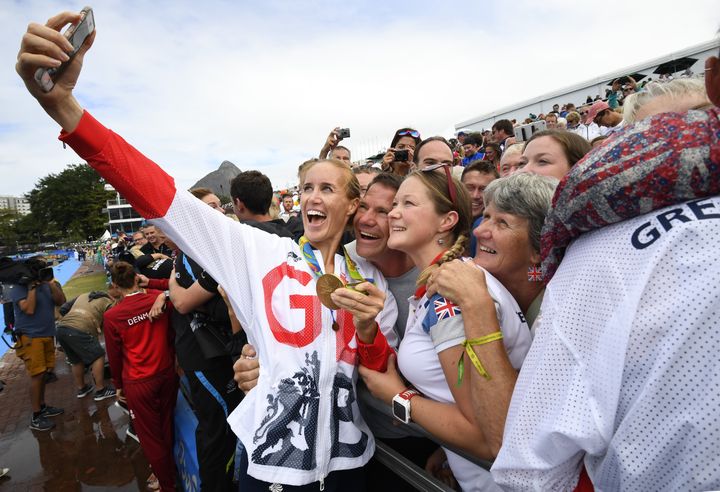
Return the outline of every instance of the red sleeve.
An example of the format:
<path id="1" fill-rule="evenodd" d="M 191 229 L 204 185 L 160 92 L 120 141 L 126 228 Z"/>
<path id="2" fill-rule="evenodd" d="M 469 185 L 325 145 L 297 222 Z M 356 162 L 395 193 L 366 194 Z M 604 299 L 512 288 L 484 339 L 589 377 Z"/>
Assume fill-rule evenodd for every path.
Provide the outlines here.
<path id="1" fill-rule="evenodd" d="M 113 322 L 112 315 L 112 310 L 107 310 L 104 315 L 104 332 L 107 357 L 110 367 L 113 383 L 116 389 L 123 389 L 123 384 L 122 374 L 123 368 L 122 341 Z"/>
<path id="2" fill-rule="evenodd" d="M 147 279 L 149 280 L 147 288 L 153 290 L 164 291 L 169 289 L 169 279 Z"/>
<path id="3" fill-rule="evenodd" d="M 85 111 L 76 129 L 72 133 L 61 132 L 60 140 L 67 144 L 129 201 L 138 213 L 147 219 L 163 217 L 167 212 L 174 198 L 176 191 L 173 178 L 118 135 L 105 127 Z"/>
<path id="4" fill-rule="evenodd" d="M 387 363 L 390 355 L 394 353 L 393 349 L 389 345 L 385 336 L 378 326 L 375 338 L 371 344 L 366 344 L 356 338 L 358 347 L 357 350 L 359 357 L 360 364 L 370 369 L 384 373 L 387 369 Z"/>

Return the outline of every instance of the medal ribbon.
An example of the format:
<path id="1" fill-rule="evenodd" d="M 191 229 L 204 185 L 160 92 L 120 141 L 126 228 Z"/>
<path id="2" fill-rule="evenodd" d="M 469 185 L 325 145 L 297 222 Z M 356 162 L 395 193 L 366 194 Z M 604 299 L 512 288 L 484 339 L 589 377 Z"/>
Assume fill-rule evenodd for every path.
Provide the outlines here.
<path id="1" fill-rule="evenodd" d="M 316 257 L 308 239 L 304 235 L 299 239 L 298 243 L 304 258 L 310 268 L 317 278 L 323 275 L 322 269 Z M 345 248 L 343 247 L 344 258 L 345 260 L 349 276 L 352 278 L 354 282 L 362 282 L 367 281 L 372 283 L 374 279 L 366 279 L 360 274 L 354 261 L 350 257 Z"/>

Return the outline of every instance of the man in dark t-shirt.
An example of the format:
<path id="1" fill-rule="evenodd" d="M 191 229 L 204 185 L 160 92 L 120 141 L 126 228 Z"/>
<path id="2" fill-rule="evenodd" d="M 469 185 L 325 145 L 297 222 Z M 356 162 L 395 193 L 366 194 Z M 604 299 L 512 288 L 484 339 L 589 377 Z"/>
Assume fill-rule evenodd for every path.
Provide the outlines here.
<path id="1" fill-rule="evenodd" d="M 149 224 L 144 227 L 143 232 L 148 242 L 139 249 L 145 254 L 161 254 L 168 257 L 171 256 L 171 249 L 164 241 L 164 236 L 158 232 L 155 226 L 151 224 Z"/>
<path id="2" fill-rule="evenodd" d="M 16 346 L 16 355 L 24 361 L 31 380 L 31 401 L 33 413 L 30 426 L 32 430 L 45 431 L 52 429 L 55 425 L 47 418 L 62 414 L 65 410 L 45 405 L 45 372 L 55 366 L 55 352 L 54 341 L 55 331 L 54 308 L 63 304 L 66 300 L 60 285 L 54 279 L 47 281 L 33 281 L 27 285 L 13 284 L 10 289 L 9 297 L 14 305 L 15 327 L 18 334 L 18 342 Z"/>

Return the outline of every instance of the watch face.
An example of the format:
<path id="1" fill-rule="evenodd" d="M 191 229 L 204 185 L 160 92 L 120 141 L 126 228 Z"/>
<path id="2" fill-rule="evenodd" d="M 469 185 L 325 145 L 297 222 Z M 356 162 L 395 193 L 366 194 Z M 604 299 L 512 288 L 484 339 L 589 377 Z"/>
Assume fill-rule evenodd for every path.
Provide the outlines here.
<path id="1" fill-rule="evenodd" d="M 400 403 L 396 401 L 393 401 L 393 415 L 400 420 L 404 422 L 407 422 L 407 412 L 405 406 L 404 406 Z"/>

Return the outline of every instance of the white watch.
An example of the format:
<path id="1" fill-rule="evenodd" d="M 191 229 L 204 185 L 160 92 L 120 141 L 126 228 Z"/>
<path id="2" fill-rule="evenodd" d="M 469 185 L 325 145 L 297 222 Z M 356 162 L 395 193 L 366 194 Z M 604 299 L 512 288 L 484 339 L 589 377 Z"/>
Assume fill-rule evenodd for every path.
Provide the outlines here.
<path id="1" fill-rule="evenodd" d="M 407 388 L 407 389 L 393 397 L 392 404 L 392 411 L 395 418 L 407 425 L 411 419 L 411 404 L 410 400 L 415 396 L 420 394 L 418 391 L 412 388 Z"/>

